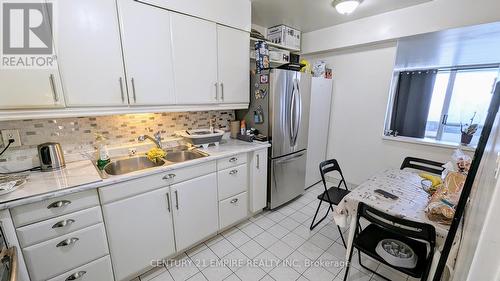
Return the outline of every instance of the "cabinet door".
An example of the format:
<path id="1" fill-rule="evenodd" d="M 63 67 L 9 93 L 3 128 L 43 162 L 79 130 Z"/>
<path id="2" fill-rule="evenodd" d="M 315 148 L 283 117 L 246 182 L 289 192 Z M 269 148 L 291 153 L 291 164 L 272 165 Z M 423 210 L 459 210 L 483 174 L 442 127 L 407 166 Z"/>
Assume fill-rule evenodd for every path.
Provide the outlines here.
<path id="1" fill-rule="evenodd" d="M 250 211 L 253 212 L 261 211 L 262 209 L 266 207 L 267 203 L 267 148 L 254 152 L 250 165 Z"/>
<path id="2" fill-rule="evenodd" d="M 217 189 L 217 184 L 216 173 L 207 175 L 180 183 L 171 186 L 176 243 L 178 251 L 181 251 L 211 235 L 217 232 L 218 228 L 218 212 Z"/>
<path id="3" fill-rule="evenodd" d="M 249 79 L 250 75 L 249 62 L 249 33 L 231 28 L 217 25 L 218 45 L 218 75 L 220 86 L 220 101 L 224 103 L 249 103 Z"/>
<path id="4" fill-rule="evenodd" d="M 217 102 L 218 98 L 217 86 L 217 45 L 216 24 L 211 22 L 196 18 L 175 13 L 172 13 L 172 38 L 174 70 L 176 99 L 178 104 L 204 104 Z"/>
<path id="5" fill-rule="evenodd" d="M 19 70 L 0 70 L 0 109 L 29 108 L 44 108 L 65 107 L 64 98 L 59 73 L 57 69 Z"/>
<path id="6" fill-rule="evenodd" d="M 131 105 L 163 105 L 175 103 L 172 66 L 171 38 L 170 23 L 170 12 L 166 10 L 145 4 L 132 0 L 119 0 L 119 11 L 122 28 L 122 40 L 127 78 L 127 82 L 129 94 L 129 100 Z"/>
<path id="7" fill-rule="evenodd" d="M 145 269 L 151 266 L 151 261 L 157 259 L 162 259 L 171 255 L 175 252 L 174 236 L 170 205 L 169 201 L 169 188 L 165 187 L 160 189 L 122 200 L 103 205 L 102 209 L 108 237 L 112 263 L 116 280 L 131 279 L 142 272 Z"/>
<path id="8" fill-rule="evenodd" d="M 66 98 L 66 106 L 111 106 L 128 105 L 128 100 L 126 96 L 125 80 L 116 7 L 115 0 L 66 0 L 58 2 L 58 22 L 65 23 L 58 25 L 55 35 L 55 40 Z"/>

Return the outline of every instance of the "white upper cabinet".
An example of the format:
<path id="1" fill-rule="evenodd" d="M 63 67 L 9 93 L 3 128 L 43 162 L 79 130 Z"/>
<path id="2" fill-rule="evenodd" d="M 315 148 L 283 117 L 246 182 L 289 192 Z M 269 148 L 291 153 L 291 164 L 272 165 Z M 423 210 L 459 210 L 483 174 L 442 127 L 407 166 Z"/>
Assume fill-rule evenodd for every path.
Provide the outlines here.
<path id="1" fill-rule="evenodd" d="M 58 55 L 67 106 L 113 106 L 128 105 L 128 100 L 125 85 L 125 80 L 116 7 L 115 0 L 65 0 L 57 2 L 57 28 L 55 34 L 56 51 Z"/>
<path id="2" fill-rule="evenodd" d="M 64 98 L 59 75 L 57 68 L 55 69 L 23 70 L 0 70 L 0 109 L 31 108 L 45 108 L 64 107 Z"/>
<path id="3" fill-rule="evenodd" d="M 177 104 L 204 104 L 217 102 L 218 98 L 217 67 L 217 33 L 216 24 L 208 21 L 176 13 L 172 13 L 171 19 L 175 88 Z"/>
<path id="4" fill-rule="evenodd" d="M 131 105 L 166 105 L 175 103 L 172 62 L 171 39 L 170 21 L 171 15 L 169 11 L 132 0 L 119 0 L 119 11 L 122 28 L 122 40 L 127 81 L 129 96 L 129 101 Z M 192 65 L 193 72 L 191 75 L 196 76 L 194 72 L 196 66 Z"/>
<path id="5" fill-rule="evenodd" d="M 249 63 L 249 43 L 250 33 L 219 25 L 217 26 L 218 50 L 218 77 L 220 89 L 219 102 L 226 103 L 249 103 L 249 78 L 250 74 Z"/>
<path id="6" fill-rule="evenodd" d="M 171 10 L 205 19 L 243 30 L 250 32 L 251 28 L 251 4 L 250 0 L 181 0 L 142 0 L 142 2 L 149 3 Z"/>
<path id="7" fill-rule="evenodd" d="M 210 174 L 179 183 L 171 186 L 173 215 L 175 228 L 175 236 L 177 251 L 181 251 L 211 235 L 216 233 L 218 229 L 218 212 L 217 189 L 217 178 L 215 172 Z"/>

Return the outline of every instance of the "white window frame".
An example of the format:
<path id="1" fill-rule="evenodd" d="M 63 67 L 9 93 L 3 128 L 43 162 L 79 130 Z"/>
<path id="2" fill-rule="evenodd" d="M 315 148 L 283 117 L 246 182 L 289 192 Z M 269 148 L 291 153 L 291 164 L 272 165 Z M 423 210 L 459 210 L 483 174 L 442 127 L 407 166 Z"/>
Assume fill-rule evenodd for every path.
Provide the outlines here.
<path id="1" fill-rule="evenodd" d="M 500 80 L 500 64 L 489 64 L 485 65 L 479 65 L 463 66 L 440 68 L 437 69 L 438 72 L 449 71 L 450 75 L 443 104 L 441 111 L 441 117 L 436 137 L 414 138 L 415 137 L 394 136 L 388 135 L 391 125 L 391 121 L 395 98 L 398 86 L 399 77 L 399 73 L 409 71 L 428 70 L 433 68 L 403 69 L 394 70 L 392 80 L 389 99 L 387 107 L 384 130 L 383 135 L 383 139 L 392 140 L 398 140 L 403 142 L 414 143 L 443 147 L 453 148 L 460 147 L 460 143 L 452 143 L 441 140 L 445 126 L 460 126 L 460 124 L 446 123 L 446 118 L 447 118 L 456 79 L 456 75 L 458 71 L 467 70 L 491 69 L 498 68 L 498 75 L 492 86 L 491 93 L 493 94 L 496 82 Z M 465 150 L 474 150 L 474 148 L 469 147 Z"/>

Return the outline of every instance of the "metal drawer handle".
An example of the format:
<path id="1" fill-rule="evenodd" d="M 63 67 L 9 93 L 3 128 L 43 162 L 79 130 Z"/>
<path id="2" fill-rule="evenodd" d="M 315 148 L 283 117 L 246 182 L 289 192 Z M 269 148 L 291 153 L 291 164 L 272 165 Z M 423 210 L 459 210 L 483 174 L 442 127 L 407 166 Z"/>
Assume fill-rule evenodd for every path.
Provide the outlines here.
<path id="1" fill-rule="evenodd" d="M 238 202 L 238 198 L 234 198 L 236 199 L 233 199 L 229 202 L 233 204 L 237 202 Z"/>
<path id="2" fill-rule="evenodd" d="M 177 175 L 173 174 L 170 174 L 166 175 L 162 178 L 165 180 L 176 178 L 174 177 Z"/>
<path id="3" fill-rule="evenodd" d="M 71 245 L 75 243 L 79 240 L 79 238 L 75 238 L 75 237 L 73 238 L 69 238 L 62 241 L 57 244 L 56 247 L 63 247 Z"/>
<path id="4" fill-rule="evenodd" d="M 58 208 L 60 208 L 68 205 L 71 204 L 71 201 L 67 200 L 60 200 L 62 201 L 58 201 L 51 203 L 48 207 L 47 205 L 47 209 Z"/>
<path id="5" fill-rule="evenodd" d="M 233 157 L 229 159 L 229 162 L 236 162 L 238 159 L 239 158 Z"/>
<path id="6" fill-rule="evenodd" d="M 232 170 L 228 173 L 231 175 L 234 175 L 238 173 L 238 170 Z"/>
<path id="7" fill-rule="evenodd" d="M 74 223 L 76 221 L 73 219 L 67 219 L 56 223 L 52 226 L 53 229 L 60 228 L 67 226 L 68 226 Z"/>
<path id="8" fill-rule="evenodd" d="M 121 94 L 122 103 L 126 102 L 125 101 L 124 91 L 123 82 L 123 78 L 121 77 L 119 77 L 119 82 Z"/>
<path id="9" fill-rule="evenodd" d="M 70 281 L 79 279 L 85 275 L 86 273 L 86 271 L 79 271 L 71 275 L 67 278 L 64 280 L 69 281 Z"/>
<path id="10" fill-rule="evenodd" d="M 170 195 L 168 192 L 167 192 L 166 194 L 167 200 L 167 205 L 168 211 L 170 214 L 171 210 Z"/>
<path id="11" fill-rule="evenodd" d="M 175 191 L 174 194 L 175 192 L 176 202 L 176 209 L 179 210 L 179 205 L 178 192 L 176 189 Z"/>
<path id="12" fill-rule="evenodd" d="M 53 98 L 55 102 L 59 102 L 59 98 L 56 87 L 55 82 L 54 74 L 50 74 L 49 76 L 49 80 L 53 96 Z"/>

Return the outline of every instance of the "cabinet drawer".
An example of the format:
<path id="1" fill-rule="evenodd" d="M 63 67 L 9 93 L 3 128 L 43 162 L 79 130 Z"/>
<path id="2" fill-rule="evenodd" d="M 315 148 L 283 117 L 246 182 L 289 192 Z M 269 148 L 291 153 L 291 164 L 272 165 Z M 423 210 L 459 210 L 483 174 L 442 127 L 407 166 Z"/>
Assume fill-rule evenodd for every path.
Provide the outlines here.
<path id="1" fill-rule="evenodd" d="M 247 154 L 245 153 L 241 153 L 243 154 L 239 154 L 232 156 L 220 159 L 217 160 L 217 168 L 219 171 L 225 169 L 243 164 L 247 162 Z"/>
<path id="2" fill-rule="evenodd" d="M 75 193 L 30 204 L 19 206 L 11 209 L 11 213 L 13 221 L 16 227 L 18 227 L 58 216 L 93 207 L 99 205 L 99 201 L 96 190 L 90 190 L 82 192 Z"/>
<path id="3" fill-rule="evenodd" d="M 102 215 L 100 206 L 97 206 L 92 208 L 83 210 L 47 220 L 22 227 L 21 227 L 16 230 L 20 245 L 23 248 L 75 231 L 102 222 Z"/>
<path id="4" fill-rule="evenodd" d="M 187 167 L 164 172 L 153 175 L 118 183 L 99 188 L 99 193 L 102 205 L 108 203 L 140 194 L 173 184 L 211 173 L 216 171 L 216 165 L 215 161 Z"/>
<path id="5" fill-rule="evenodd" d="M 219 203 L 220 228 L 222 229 L 235 223 L 247 217 L 248 213 L 248 206 L 247 191 L 224 200 Z"/>
<path id="6" fill-rule="evenodd" d="M 248 185 L 247 172 L 247 164 L 242 165 L 223 170 L 218 172 L 218 188 L 219 200 L 222 200 L 234 195 L 238 194 L 246 190 Z"/>
<path id="7" fill-rule="evenodd" d="M 32 281 L 46 280 L 59 275 L 71 269 L 85 264 L 91 261 L 109 254 L 104 228 L 104 225 L 102 223 L 62 236 L 23 249 L 23 253 L 28 270 Z"/>
<path id="8" fill-rule="evenodd" d="M 87 281 L 96 281 L 100 280 L 104 281 L 108 281 L 114 280 L 112 272 L 111 263 L 110 259 L 108 255 L 77 268 L 64 273 L 47 281 L 66 281 L 70 280 Z"/>

